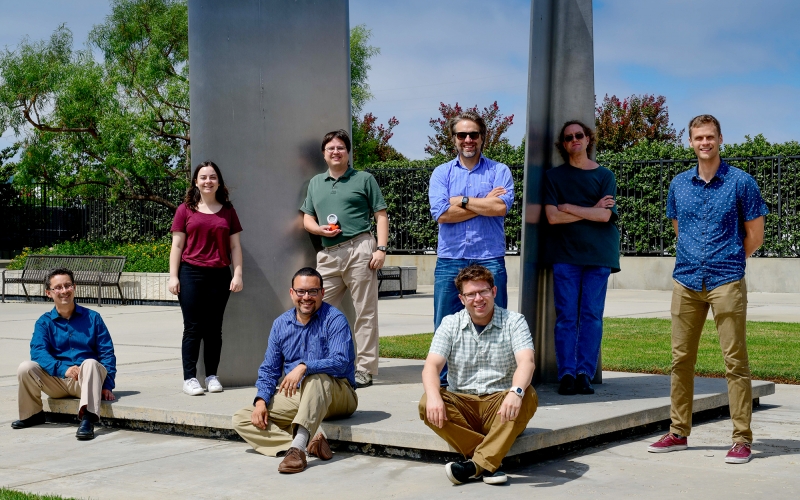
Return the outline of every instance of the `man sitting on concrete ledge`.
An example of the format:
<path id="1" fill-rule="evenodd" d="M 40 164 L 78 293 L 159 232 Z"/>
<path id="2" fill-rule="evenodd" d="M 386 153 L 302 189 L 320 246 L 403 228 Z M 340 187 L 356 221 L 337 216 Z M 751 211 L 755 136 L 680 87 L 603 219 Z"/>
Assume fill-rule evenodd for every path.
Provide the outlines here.
<path id="1" fill-rule="evenodd" d="M 296 307 L 277 317 L 272 326 L 264 361 L 260 367 L 256 385 L 257 395 L 252 406 L 245 407 L 232 416 L 232 421 L 235 431 L 258 452 L 270 456 L 286 455 L 277 470 L 283 473 L 299 473 L 307 467 L 306 452 L 323 460 L 332 459 L 332 453 L 324 434 L 316 431 L 324 419 L 347 417 L 353 414 L 357 407 L 355 372 L 355 355 L 351 332 L 345 316 L 333 306 L 323 302 L 324 291 L 322 276 L 314 268 L 303 268 L 294 274 L 290 295 Z M 276 391 L 277 382 L 285 372 L 285 377 Z"/>
<path id="2" fill-rule="evenodd" d="M 18 369 L 19 392 L 18 401 L 20 419 L 12 422 L 12 428 L 21 429 L 45 423 L 41 391 L 51 398 L 80 397 L 78 417 L 82 420 L 75 436 L 80 440 L 94 439 L 94 423 L 99 420 L 101 400 L 114 400 L 113 389 L 115 385 L 116 361 L 113 344 L 108 330 L 99 314 L 76 304 L 74 299 L 75 289 L 73 272 L 64 268 L 58 268 L 51 271 L 45 281 L 46 295 L 56 303 L 53 310 L 41 316 L 36 323 L 30 346 L 31 360 L 23 362 Z"/>
<path id="3" fill-rule="evenodd" d="M 464 310 L 444 318 L 434 337 L 422 373 L 425 392 L 419 403 L 420 419 L 468 460 L 446 464 L 446 473 L 451 482 L 458 484 L 481 478 L 487 484 L 503 484 L 508 479 L 500 469 L 502 460 L 535 413 L 538 403 L 537 395 L 530 385 L 535 368 L 533 341 L 524 316 L 495 305 L 494 300 L 497 293 L 492 273 L 484 266 L 472 265 L 460 271 L 455 281 Z M 447 387 L 440 387 L 439 375 L 446 361 L 449 367 Z"/>

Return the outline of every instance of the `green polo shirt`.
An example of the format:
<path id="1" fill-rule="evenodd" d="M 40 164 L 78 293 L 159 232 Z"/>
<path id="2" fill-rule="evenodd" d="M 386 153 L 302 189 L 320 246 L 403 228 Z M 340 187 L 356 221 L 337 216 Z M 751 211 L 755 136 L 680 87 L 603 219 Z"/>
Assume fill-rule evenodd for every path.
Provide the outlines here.
<path id="1" fill-rule="evenodd" d="M 322 237 L 323 246 L 328 247 L 347 241 L 360 234 L 371 231 L 371 218 L 375 212 L 386 209 L 387 205 L 376 181 L 372 174 L 364 171 L 356 171 L 350 166 L 347 171 L 337 179 L 330 176 L 328 171 L 314 176 L 309 183 L 307 197 L 299 210 L 316 218 L 320 225 L 327 225 L 327 215 L 332 214 L 337 215 L 342 231 L 339 235 L 333 238 Z"/>

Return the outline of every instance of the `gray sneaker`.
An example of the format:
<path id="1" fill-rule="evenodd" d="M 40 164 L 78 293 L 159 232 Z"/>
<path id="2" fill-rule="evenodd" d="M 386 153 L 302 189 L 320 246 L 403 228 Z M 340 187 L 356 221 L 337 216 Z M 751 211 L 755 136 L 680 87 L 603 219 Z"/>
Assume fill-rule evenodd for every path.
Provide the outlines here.
<path id="1" fill-rule="evenodd" d="M 363 388 L 371 386 L 373 383 L 373 379 L 372 375 L 365 371 L 355 371 L 355 377 L 357 388 Z"/>

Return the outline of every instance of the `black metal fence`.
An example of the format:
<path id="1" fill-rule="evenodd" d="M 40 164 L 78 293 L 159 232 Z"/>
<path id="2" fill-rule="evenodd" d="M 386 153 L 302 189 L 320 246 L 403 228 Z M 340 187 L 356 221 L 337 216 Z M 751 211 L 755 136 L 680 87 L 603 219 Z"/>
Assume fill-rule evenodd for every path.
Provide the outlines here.
<path id="1" fill-rule="evenodd" d="M 85 238 L 96 239 L 107 238 L 125 242 L 161 238 L 168 232 L 174 213 L 170 208 L 153 202 L 136 200 L 113 200 L 107 189 L 95 187 L 91 195 L 77 196 L 62 192 L 46 185 L 17 188 L 9 184 L 0 184 L 0 219 L 2 226 L 0 233 L 0 258 L 9 258 L 18 253 L 25 247 L 37 248 L 63 241 Z M 180 201 L 184 190 L 178 185 L 165 183 L 158 187 L 158 194 L 176 203 Z"/>
<path id="2" fill-rule="evenodd" d="M 107 238 L 123 241 L 160 238 L 168 233 L 174 212 L 166 206 L 144 201 L 113 201 L 108 192 L 101 189 L 92 196 L 68 196 L 43 185 L 20 189 L 0 183 L 0 259 L 18 253 L 24 247 L 39 247 L 70 239 L 89 238 Z M 619 225 L 621 234 L 620 251 L 626 255 L 674 255 L 675 238 L 671 222 L 664 213 L 670 180 L 678 173 L 695 166 L 696 160 L 656 160 L 629 162 L 607 165 L 617 176 Z M 757 255 L 772 257 L 800 257 L 800 156 L 729 158 L 727 162 L 750 173 L 756 180 L 770 211 L 766 219 L 765 242 Z M 429 211 L 428 186 L 433 168 L 371 169 L 387 201 L 390 218 L 390 247 L 393 253 L 422 253 L 436 251 L 438 228 Z M 523 175 L 523 166 L 511 166 L 515 187 L 515 202 L 506 219 L 506 248 L 508 253 L 518 253 L 520 248 Z M 184 189 L 176 184 L 165 184 L 159 187 L 159 194 L 178 204 Z"/>

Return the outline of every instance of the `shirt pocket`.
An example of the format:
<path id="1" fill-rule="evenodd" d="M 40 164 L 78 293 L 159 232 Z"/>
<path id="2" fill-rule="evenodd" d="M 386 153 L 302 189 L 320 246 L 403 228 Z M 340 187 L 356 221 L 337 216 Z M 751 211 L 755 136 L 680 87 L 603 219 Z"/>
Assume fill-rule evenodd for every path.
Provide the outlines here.
<path id="1" fill-rule="evenodd" d="M 481 181 L 478 183 L 477 198 L 485 198 L 494 187 L 493 183 L 488 181 Z"/>

